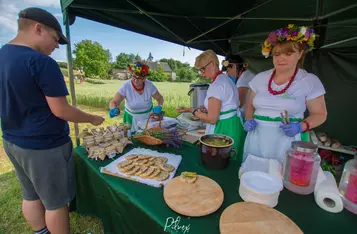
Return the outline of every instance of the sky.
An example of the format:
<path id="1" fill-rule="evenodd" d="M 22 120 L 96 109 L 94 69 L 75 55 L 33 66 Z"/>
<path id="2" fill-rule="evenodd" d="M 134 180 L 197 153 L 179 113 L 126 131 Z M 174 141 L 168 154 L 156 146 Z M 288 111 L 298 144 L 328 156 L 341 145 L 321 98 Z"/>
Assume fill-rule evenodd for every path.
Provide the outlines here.
<path id="1" fill-rule="evenodd" d="M 70 27 L 72 50 L 74 49 L 74 44 L 86 39 L 99 42 L 106 49 L 110 50 L 113 60 L 120 52 L 128 53 L 139 54 L 142 59 L 146 59 L 151 51 L 155 61 L 164 58 L 171 58 L 183 62 L 187 62 L 192 66 L 194 65 L 195 57 L 199 55 L 202 51 L 186 47 L 139 34 L 81 18 L 77 17 L 75 23 Z M 40 7 L 52 13 L 59 21 L 64 32 L 62 14 L 60 6 L 60 0 L 0 0 L 0 45 L 6 44 L 10 40 L 15 37 L 17 30 L 17 15 L 19 11 L 28 7 Z M 66 46 L 60 46 L 60 48 L 54 51 L 51 57 L 58 61 L 66 61 Z M 220 55 L 219 60 L 224 59 Z"/>

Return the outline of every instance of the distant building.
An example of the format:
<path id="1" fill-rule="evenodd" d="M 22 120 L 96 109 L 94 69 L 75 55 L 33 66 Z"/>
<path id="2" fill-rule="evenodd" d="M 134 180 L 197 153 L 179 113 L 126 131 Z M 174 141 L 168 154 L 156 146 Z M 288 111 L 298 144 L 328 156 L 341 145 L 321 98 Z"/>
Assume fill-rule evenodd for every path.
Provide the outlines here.
<path id="1" fill-rule="evenodd" d="M 111 76 L 112 74 L 113 79 L 124 80 L 126 80 L 130 78 L 131 76 L 130 77 L 130 72 L 126 69 L 117 69 L 113 68 L 110 72 Z"/>
<path id="2" fill-rule="evenodd" d="M 175 72 L 173 72 L 169 64 L 165 62 L 147 62 L 147 64 L 151 70 L 157 71 L 158 70 L 160 65 L 162 66 L 163 72 L 171 78 L 171 80 L 175 80 L 176 79 L 176 75 Z"/>

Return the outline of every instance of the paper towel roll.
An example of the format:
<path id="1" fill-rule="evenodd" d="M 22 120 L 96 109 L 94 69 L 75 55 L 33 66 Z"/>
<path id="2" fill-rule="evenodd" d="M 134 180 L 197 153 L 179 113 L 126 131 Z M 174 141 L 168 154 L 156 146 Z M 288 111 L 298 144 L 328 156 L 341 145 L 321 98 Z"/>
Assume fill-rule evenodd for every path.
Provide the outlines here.
<path id="1" fill-rule="evenodd" d="M 320 166 L 319 169 L 315 185 L 314 191 L 316 192 L 316 191 L 318 187 L 323 181 L 327 179 L 326 174 L 325 176 L 324 172 Z"/>
<path id="2" fill-rule="evenodd" d="M 329 172 L 325 171 L 323 175 L 327 178 L 326 179 L 316 186 L 314 194 L 315 198 L 315 203 L 323 209 L 330 212 L 335 213 L 341 212 L 343 209 L 343 204 L 334 176 Z"/>

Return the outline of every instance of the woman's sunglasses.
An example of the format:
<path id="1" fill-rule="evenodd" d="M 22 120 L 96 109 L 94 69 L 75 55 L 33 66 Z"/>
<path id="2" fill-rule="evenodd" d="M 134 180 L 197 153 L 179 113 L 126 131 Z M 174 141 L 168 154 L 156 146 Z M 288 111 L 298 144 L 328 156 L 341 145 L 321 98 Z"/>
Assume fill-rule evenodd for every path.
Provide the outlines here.
<path id="1" fill-rule="evenodd" d="M 203 73 L 204 73 L 206 68 L 212 61 L 211 61 L 204 66 L 200 68 L 199 69 L 200 72 Z"/>
<path id="2" fill-rule="evenodd" d="M 136 80 L 143 80 L 146 78 L 144 77 L 135 75 L 134 73 L 132 77 Z"/>

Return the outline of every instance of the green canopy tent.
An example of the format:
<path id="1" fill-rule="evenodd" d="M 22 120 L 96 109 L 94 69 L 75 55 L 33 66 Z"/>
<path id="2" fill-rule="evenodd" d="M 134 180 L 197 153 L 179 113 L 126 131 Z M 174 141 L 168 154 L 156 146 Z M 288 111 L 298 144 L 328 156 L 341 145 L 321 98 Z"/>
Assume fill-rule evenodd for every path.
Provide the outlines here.
<path id="1" fill-rule="evenodd" d="M 322 81 L 327 91 L 326 98 L 328 113 L 328 120 L 319 128 L 345 144 L 357 144 L 357 137 L 353 135 L 357 130 L 357 125 L 354 121 L 357 117 L 356 103 L 357 99 L 357 5 L 356 0 L 302 0 L 298 1 L 276 0 L 258 0 L 254 1 L 226 0 L 215 1 L 199 0 L 191 1 L 185 0 L 82 0 L 61 0 L 61 4 L 68 38 L 69 36 L 69 25 L 74 24 L 76 16 L 110 25 L 200 50 L 211 49 L 215 50 L 217 54 L 224 55 L 230 52 L 241 55 L 249 64 L 249 68 L 254 72 L 259 72 L 272 67 L 272 59 L 265 59 L 261 54 L 261 46 L 270 31 L 293 23 L 313 27 L 319 36 L 316 42 L 316 49 L 306 57 L 304 66 L 308 71 L 317 75 Z M 72 104 L 75 105 L 75 94 L 73 81 L 71 48 L 69 44 L 67 51 L 71 85 Z M 76 131 L 78 134 L 78 128 L 76 124 Z"/>

